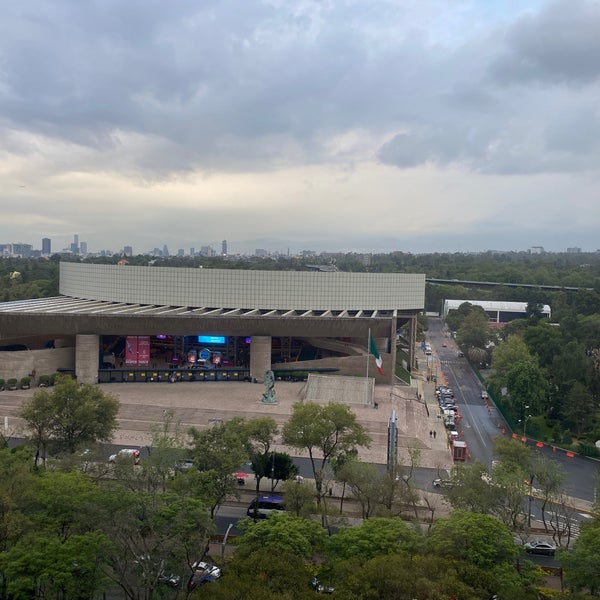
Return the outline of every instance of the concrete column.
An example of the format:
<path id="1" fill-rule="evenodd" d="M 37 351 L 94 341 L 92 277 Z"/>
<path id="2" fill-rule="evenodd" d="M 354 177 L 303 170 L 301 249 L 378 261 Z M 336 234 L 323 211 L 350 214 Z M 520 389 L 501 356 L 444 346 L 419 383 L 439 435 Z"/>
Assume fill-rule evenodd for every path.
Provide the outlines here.
<path id="1" fill-rule="evenodd" d="M 260 381 L 264 380 L 265 372 L 271 369 L 271 346 L 272 340 L 271 336 L 251 336 L 250 355 L 250 377 L 255 378 Z"/>
<path id="2" fill-rule="evenodd" d="M 397 340 L 396 336 L 397 328 L 397 318 L 393 317 L 392 319 L 390 335 L 391 344 L 390 345 L 391 363 L 390 384 L 394 385 L 393 384 L 395 380 L 395 370 L 397 354 Z"/>
<path id="3" fill-rule="evenodd" d="M 86 384 L 96 384 L 98 377 L 100 342 L 98 335 L 85 334 L 80 334 L 76 336 L 75 360 L 75 374 L 79 383 Z"/>

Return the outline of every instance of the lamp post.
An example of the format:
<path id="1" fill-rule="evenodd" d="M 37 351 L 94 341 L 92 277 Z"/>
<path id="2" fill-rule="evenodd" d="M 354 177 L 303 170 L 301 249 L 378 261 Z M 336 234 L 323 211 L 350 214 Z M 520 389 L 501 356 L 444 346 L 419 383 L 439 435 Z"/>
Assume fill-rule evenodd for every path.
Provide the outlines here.
<path id="1" fill-rule="evenodd" d="M 531 407 L 528 405 L 524 405 L 523 408 L 523 413 L 522 411 L 523 416 L 522 420 L 523 424 L 523 437 L 525 437 L 526 423 L 528 417 L 526 417 L 526 411 Z"/>
<path id="2" fill-rule="evenodd" d="M 228 527 L 224 536 L 221 548 L 221 558 L 224 559 L 226 543 L 227 543 L 227 539 L 231 529 L 233 528 L 233 524 L 231 522 L 228 526 Z"/>
<path id="3" fill-rule="evenodd" d="M 527 421 L 533 416 L 530 414 L 526 416 L 525 417 L 523 423 L 523 436 L 525 439 L 526 435 L 526 427 Z"/>

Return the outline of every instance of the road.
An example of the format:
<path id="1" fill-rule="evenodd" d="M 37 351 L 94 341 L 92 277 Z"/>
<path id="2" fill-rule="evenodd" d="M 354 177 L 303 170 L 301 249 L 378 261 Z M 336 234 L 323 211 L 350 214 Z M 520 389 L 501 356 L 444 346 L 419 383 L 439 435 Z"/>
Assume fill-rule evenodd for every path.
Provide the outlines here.
<path id="1" fill-rule="evenodd" d="M 481 392 L 484 388 L 465 358 L 460 358 L 456 344 L 444 328 L 441 319 L 430 318 L 429 323 L 428 339 L 434 351 L 430 359 L 431 372 L 437 372 L 439 382 L 443 374 L 455 393 L 459 409 L 463 417 L 458 430 L 464 431 L 464 438 L 467 442 L 471 457 L 489 466 L 494 458 L 493 449 L 493 440 L 495 436 L 513 434 L 490 399 L 488 409 L 481 397 Z M 581 506 L 589 505 L 594 499 L 594 487 L 597 476 L 600 475 L 600 461 L 576 455 L 570 457 L 565 450 L 545 444 L 538 448 L 535 440 L 528 439 L 526 443 L 536 452 L 548 459 L 558 462 L 563 468 L 565 475 L 563 487 L 565 493 Z"/>

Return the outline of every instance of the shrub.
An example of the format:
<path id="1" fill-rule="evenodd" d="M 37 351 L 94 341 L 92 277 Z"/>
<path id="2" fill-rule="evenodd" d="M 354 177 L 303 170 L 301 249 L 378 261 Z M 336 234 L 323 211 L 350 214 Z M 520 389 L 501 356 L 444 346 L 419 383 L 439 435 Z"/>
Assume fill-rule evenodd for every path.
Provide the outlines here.
<path id="1" fill-rule="evenodd" d="M 38 383 L 39 387 L 48 387 L 50 384 L 50 376 L 48 375 L 41 375 L 39 378 Z"/>
<path id="2" fill-rule="evenodd" d="M 5 387 L 5 383 L 6 383 L 4 379 L 2 378 L 0 378 L 0 390 L 3 390 Z"/>
<path id="3" fill-rule="evenodd" d="M 600 451 L 594 444 L 586 443 L 580 443 L 577 448 L 579 455 L 591 457 L 596 458 L 600 458 Z"/>
<path id="4" fill-rule="evenodd" d="M 7 387 L 9 390 L 13 390 L 17 388 L 17 383 L 18 383 L 16 378 L 9 378 L 7 381 Z"/>
<path id="5" fill-rule="evenodd" d="M 31 381 L 30 377 L 29 377 L 25 376 L 27 377 L 22 377 L 20 381 L 20 387 L 23 389 L 28 389 L 30 386 Z"/>

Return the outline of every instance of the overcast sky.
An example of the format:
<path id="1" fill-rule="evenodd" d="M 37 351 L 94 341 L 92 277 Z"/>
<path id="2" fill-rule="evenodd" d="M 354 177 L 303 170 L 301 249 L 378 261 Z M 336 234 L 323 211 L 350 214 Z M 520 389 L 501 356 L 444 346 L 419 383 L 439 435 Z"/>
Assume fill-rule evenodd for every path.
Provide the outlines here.
<path id="1" fill-rule="evenodd" d="M 68 246 L 76 233 L 92 252 L 131 245 L 137 254 L 168 244 L 169 252 L 228 241 L 229 253 L 252 252 L 258 247 L 274 251 L 441 252 L 526 249 L 533 245 L 560 252 L 573 245 L 592 252 L 600 246 L 600 0 L 94 0 L 37 0 L 3 3 L 0 34 L 0 243 L 27 242 L 40 249 L 42 237 L 51 237 L 53 252 Z"/>

